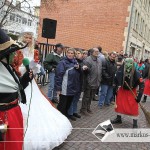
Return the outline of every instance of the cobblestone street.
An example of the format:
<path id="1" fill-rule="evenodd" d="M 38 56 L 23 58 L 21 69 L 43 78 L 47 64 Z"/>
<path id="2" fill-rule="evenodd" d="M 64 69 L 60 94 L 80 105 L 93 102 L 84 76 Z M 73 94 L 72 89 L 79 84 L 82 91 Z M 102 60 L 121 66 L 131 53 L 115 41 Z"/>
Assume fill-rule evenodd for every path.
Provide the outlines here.
<path id="1" fill-rule="evenodd" d="M 149 150 L 150 148 L 150 143 L 118 143 L 120 142 L 112 143 L 103 143 L 95 137 L 92 133 L 92 132 L 97 126 L 99 124 L 109 119 L 115 118 L 116 116 L 115 112 L 114 111 L 114 105 L 112 105 L 108 107 L 103 107 L 103 109 L 99 109 L 97 105 L 97 101 L 92 101 L 92 111 L 95 112 L 91 115 L 89 116 L 83 116 L 75 121 L 71 121 L 73 128 L 72 132 L 63 144 L 53 150 Z M 132 120 L 131 118 L 127 116 L 123 116 L 123 123 L 120 125 L 114 125 L 114 128 L 132 128 Z M 140 113 L 138 123 L 139 128 L 148 128 L 150 127 L 147 122 L 143 113 L 141 109 L 140 108 Z M 145 107 L 146 107 L 148 111 L 150 107 L 150 97 L 146 103 L 145 102 Z M 47 92 L 47 86 L 42 87 L 42 89 L 46 94 Z M 81 102 L 82 101 L 79 101 L 79 107 L 78 107 L 80 110 Z"/>

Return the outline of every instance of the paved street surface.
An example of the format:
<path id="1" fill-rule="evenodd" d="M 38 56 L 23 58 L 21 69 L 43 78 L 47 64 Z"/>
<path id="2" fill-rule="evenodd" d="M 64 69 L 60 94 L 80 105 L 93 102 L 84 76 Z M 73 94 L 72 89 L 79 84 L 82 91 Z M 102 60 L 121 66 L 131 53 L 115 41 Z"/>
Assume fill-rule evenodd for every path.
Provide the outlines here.
<path id="1" fill-rule="evenodd" d="M 104 107 L 103 109 L 99 109 L 97 105 L 98 102 L 96 101 L 92 101 L 92 106 L 91 108 L 94 113 L 92 115 L 88 116 L 83 116 L 79 119 L 76 120 L 78 121 L 71 121 L 73 128 L 72 132 L 68 137 L 67 139 L 63 144 L 56 148 L 53 149 L 56 150 L 149 150 L 150 148 L 150 143 L 118 143 L 120 142 L 112 143 L 103 143 L 95 137 L 92 133 L 92 132 L 97 126 L 99 124 L 109 119 L 115 118 L 116 116 L 115 112 L 114 111 L 114 105 L 112 105 L 108 107 Z M 123 116 L 123 123 L 120 125 L 114 125 L 114 128 L 132 128 L 132 120 L 131 118 L 127 116 Z M 150 128 L 141 109 L 140 108 L 140 112 L 138 124 L 139 128 Z M 150 97 L 147 102 L 143 105 L 148 109 L 146 110 L 150 111 Z M 47 86 L 45 86 L 41 89 L 45 92 L 43 93 L 47 93 Z M 81 101 L 79 101 L 79 108 L 80 110 L 81 102 Z"/>

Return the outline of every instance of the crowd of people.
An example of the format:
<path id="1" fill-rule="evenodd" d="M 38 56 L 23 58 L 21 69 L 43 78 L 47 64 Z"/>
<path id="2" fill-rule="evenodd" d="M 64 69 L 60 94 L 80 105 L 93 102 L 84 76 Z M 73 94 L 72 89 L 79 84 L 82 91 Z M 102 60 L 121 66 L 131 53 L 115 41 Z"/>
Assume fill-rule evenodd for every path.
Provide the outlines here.
<path id="1" fill-rule="evenodd" d="M 138 109 L 138 104 L 141 100 L 143 94 L 144 95 L 142 102 L 145 103 L 147 98 L 150 94 L 150 59 L 146 59 L 144 62 L 141 60 L 139 61 L 131 55 L 124 54 L 122 49 L 119 53 L 113 51 L 109 53 L 105 51 L 103 52 L 101 47 L 97 46 L 86 51 L 79 49 L 68 49 L 65 57 L 61 57 L 59 52 L 59 59 L 57 62 L 53 61 L 54 56 L 48 61 L 48 57 L 54 55 L 53 53 L 49 54 L 46 58 L 44 62 L 46 68 L 50 67 L 49 74 L 54 72 L 55 76 L 52 81 L 49 77 L 50 81 L 50 84 L 53 84 L 53 88 L 50 93 L 52 97 L 55 92 L 56 94 L 55 98 L 51 98 L 52 102 L 57 102 L 58 104 L 57 109 L 68 118 L 74 121 L 78 118 L 81 118 L 81 115 L 85 115 L 88 116 L 94 112 L 90 109 L 91 101 L 95 99 L 95 95 L 98 95 L 98 106 L 101 110 L 104 107 L 108 107 L 112 104 L 116 106 L 115 110 L 117 114 L 117 118 L 114 119 L 110 122 L 115 123 L 122 123 L 121 114 L 132 116 L 133 120 L 133 129 L 138 127 L 137 119 L 139 114 Z M 79 99 L 83 99 L 82 100 L 81 108 L 78 108 L 78 103 Z M 58 44 L 62 52 L 63 50 L 63 44 Z M 55 51 L 57 54 L 57 44 Z M 77 112 L 78 109 L 81 112 Z"/>
<path id="2" fill-rule="evenodd" d="M 146 59 L 143 63 L 142 59 L 140 62 L 131 55 L 124 54 L 122 49 L 119 53 L 114 51 L 110 52 L 102 51 L 102 46 L 97 46 L 85 51 L 79 48 L 70 48 L 66 49 L 66 56 L 62 54 L 65 48 L 61 43 L 56 44 L 55 49 L 49 54 L 47 54 L 42 66 L 40 62 L 39 52 L 37 45 L 35 47 L 33 33 L 28 31 L 22 33 L 17 43 L 10 38 L 0 29 L 0 79 L 0 95 L 1 99 L 0 104 L 0 125 L 5 124 L 8 130 L 4 132 L 0 129 L 0 149 L 10 150 L 9 149 L 21 150 L 23 147 L 25 150 L 32 149 L 52 149 L 63 142 L 71 132 L 72 126 L 69 120 L 75 121 L 83 115 L 88 117 L 94 113 L 91 107 L 92 100 L 95 100 L 95 95 L 98 95 L 98 100 L 97 104 L 99 109 L 102 109 L 111 105 L 115 105 L 115 109 L 117 117 L 111 120 L 112 124 L 122 123 L 122 114 L 132 116 L 133 120 L 133 128 L 138 128 L 138 124 L 137 120 L 139 115 L 138 108 L 138 103 L 142 100 L 143 104 L 147 101 L 147 96 L 150 96 L 150 59 Z M 44 75 L 46 70 L 49 74 L 49 78 L 48 93 L 46 97 L 39 88 L 34 77 L 38 74 Z M 81 109 L 78 105 L 79 99 L 82 99 Z M 55 108 L 54 102 L 57 104 Z"/>

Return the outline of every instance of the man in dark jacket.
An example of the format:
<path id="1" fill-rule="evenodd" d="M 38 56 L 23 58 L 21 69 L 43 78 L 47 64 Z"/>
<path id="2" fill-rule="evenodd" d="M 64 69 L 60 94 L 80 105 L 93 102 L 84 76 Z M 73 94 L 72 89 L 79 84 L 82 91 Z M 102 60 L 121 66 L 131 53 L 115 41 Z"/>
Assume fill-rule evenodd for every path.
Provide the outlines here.
<path id="1" fill-rule="evenodd" d="M 116 55 L 116 53 L 115 52 L 111 52 L 108 58 L 105 59 L 107 60 L 103 61 L 102 68 L 102 80 L 100 89 L 100 93 L 99 102 L 98 104 L 101 109 L 104 104 L 107 106 L 109 106 L 110 102 L 110 100 L 113 96 L 113 79 L 114 81 L 115 74 L 117 70 L 117 66 L 115 61 Z"/>
<path id="2" fill-rule="evenodd" d="M 61 56 L 64 47 L 63 46 L 63 45 L 59 43 L 60 44 L 56 44 L 56 49 L 51 53 L 47 55 L 45 60 L 44 63 L 44 68 L 48 70 L 49 74 L 49 82 L 50 80 L 48 90 L 48 95 L 47 95 L 50 100 L 54 102 L 58 102 L 57 97 L 56 91 L 54 89 L 54 83 L 55 73 L 56 67 L 58 63 L 61 59 L 62 55 Z"/>
<path id="3" fill-rule="evenodd" d="M 97 89 L 100 85 L 101 80 L 102 68 L 102 63 L 98 58 L 99 51 L 98 48 L 94 48 L 89 51 L 91 51 L 91 55 L 84 60 L 84 66 L 85 64 L 88 68 L 85 73 L 84 78 L 84 85 L 83 89 L 84 93 L 82 101 L 82 104 L 80 112 L 84 115 L 89 115 L 89 113 L 92 113 L 91 108 L 90 110 L 91 101 L 94 97 Z"/>

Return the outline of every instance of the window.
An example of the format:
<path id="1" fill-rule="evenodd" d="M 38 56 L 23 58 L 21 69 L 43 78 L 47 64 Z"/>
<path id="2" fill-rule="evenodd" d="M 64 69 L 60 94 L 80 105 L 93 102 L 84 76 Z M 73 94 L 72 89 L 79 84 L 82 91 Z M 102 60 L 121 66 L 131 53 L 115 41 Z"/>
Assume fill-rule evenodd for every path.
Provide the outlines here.
<path id="1" fill-rule="evenodd" d="M 149 2 L 150 1 L 146 0 L 145 5 L 146 10 L 148 13 L 149 7 Z"/>
<path id="2" fill-rule="evenodd" d="M 10 21 L 15 21 L 15 14 L 11 13 L 10 14 Z"/>
<path id="3" fill-rule="evenodd" d="M 142 34 L 142 29 L 143 19 L 141 17 L 140 28 L 140 34 Z"/>
<path id="4" fill-rule="evenodd" d="M 142 1 L 142 0 L 139 0 L 141 5 Z"/>
<path id="5" fill-rule="evenodd" d="M 141 35 L 145 34 L 144 33 L 144 23 L 145 23 L 143 19 L 141 26 Z"/>
<path id="6" fill-rule="evenodd" d="M 7 35 L 8 31 L 7 29 L 6 29 L 2 29 Z"/>
<path id="7" fill-rule="evenodd" d="M 144 8 L 145 6 L 145 1 L 147 0 L 143 0 Z"/>
<path id="8" fill-rule="evenodd" d="M 134 23 L 134 28 L 136 29 L 137 17 L 137 10 L 135 10 L 135 14 Z"/>
<path id="9" fill-rule="evenodd" d="M 148 38 L 148 42 L 150 42 L 150 30 L 149 28 L 148 36 L 147 40 Z"/>
<path id="10" fill-rule="evenodd" d="M 147 38 L 147 25 L 145 25 L 145 29 L 144 33 L 145 31 L 145 36 L 144 36 L 146 40 Z"/>
<path id="11" fill-rule="evenodd" d="M 2 10 L 1 13 L 1 15 L 5 15 L 6 13 L 6 11 Z"/>
<path id="12" fill-rule="evenodd" d="M 32 21 L 28 19 L 28 26 L 31 26 L 32 22 Z"/>
<path id="13" fill-rule="evenodd" d="M 136 29 L 138 32 L 139 26 L 139 12 L 138 14 L 136 24 Z"/>
<path id="14" fill-rule="evenodd" d="M 11 30 L 8 30 L 10 31 L 8 32 L 13 34 L 15 32 Z"/>
<path id="15" fill-rule="evenodd" d="M 149 0 L 148 7 L 148 12 L 150 12 L 150 0 Z"/>
<path id="16" fill-rule="evenodd" d="M 27 24 L 27 19 L 26 18 L 22 18 L 22 24 L 26 24 L 25 25 Z"/>
<path id="17" fill-rule="evenodd" d="M 20 15 L 16 15 L 16 22 L 21 23 L 21 16 Z"/>
<path id="18" fill-rule="evenodd" d="M 16 32 L 16 35 L 19 35 L 20 33 L 21 32 Z"/>
<path id="19" fill-rule="evenodd" d="M 145 0 L 145 4 L 144 4 L 146 8 L 147 6 L 147 0 Z"/>

